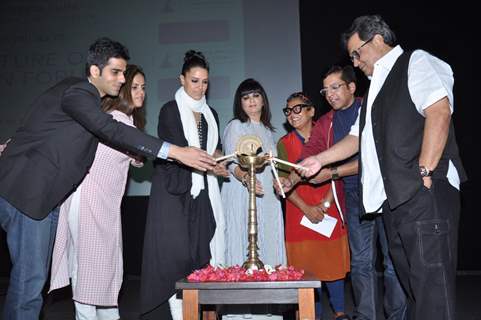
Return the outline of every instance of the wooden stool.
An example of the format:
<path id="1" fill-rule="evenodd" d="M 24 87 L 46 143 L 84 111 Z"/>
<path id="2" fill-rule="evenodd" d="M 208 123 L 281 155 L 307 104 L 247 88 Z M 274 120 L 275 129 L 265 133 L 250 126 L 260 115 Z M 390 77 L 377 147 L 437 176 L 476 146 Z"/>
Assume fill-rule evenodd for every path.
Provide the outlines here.
<path id="1" fill-rule="evenodd" d="M 190 282 L 185 279 L 180 280 L 176 284 L 176 289 L 182 290 L 183 296 L 183 320 L 199 320 L 199 305 L 206 304 L 210 305 L 227 304 L 298 304 L 299 308 L 299 320 L 315 320 L 314 299 L 314 288 L 321 288 L 321 282 L 313 277 L 309 276 L 305 276 L 303 280 L 293 281 L 248 282 Z M 216 319 L 216 315 L 214 311 L 203 312 L 203 318 L 210 320 Z"/>

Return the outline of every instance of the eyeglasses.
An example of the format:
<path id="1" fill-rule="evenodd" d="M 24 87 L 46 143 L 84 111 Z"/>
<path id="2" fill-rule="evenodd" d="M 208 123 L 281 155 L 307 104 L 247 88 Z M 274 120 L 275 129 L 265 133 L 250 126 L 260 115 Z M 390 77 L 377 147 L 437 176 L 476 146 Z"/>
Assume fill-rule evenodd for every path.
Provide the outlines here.
<path id="1" fill-rule="evenodd" d="M 312 106 L 308 104 L 299 104 L 290 108 L 288 107 L 283 108 L 282 110 L 284 114 L 286 117 L 290 115 L 291 113 L 292 112 L 296 114 L 300 114 L 303 108 L 307 108 Z"/>
<path id="2" fill-rule="evenodd" d="M 350 58 L 353 63 L 354 61 L 355 60 L 359 60 L 360 58 L 360 49 L 366 45 L 373 40 L 374 36 L 373 36 L 366 41 L 359 47 L 351 53 Z"/>
<path id="3" fill-rule="evenodd" d="M 337 84 L 333 84 L 320 90 L 320 92 L 322 96 L 326 96 L 328 93 L 328 91 L 336 91 L 340 89 L 343 85 L 348 85 L 345 83 L 339 83 Z"/>

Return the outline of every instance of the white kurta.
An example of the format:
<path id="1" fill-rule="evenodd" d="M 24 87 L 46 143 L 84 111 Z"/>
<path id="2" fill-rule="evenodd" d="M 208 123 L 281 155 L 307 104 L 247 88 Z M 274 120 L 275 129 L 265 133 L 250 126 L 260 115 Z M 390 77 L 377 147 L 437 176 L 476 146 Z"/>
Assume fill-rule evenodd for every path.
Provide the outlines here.
<path id="1" fill-rule="evenodd" d="M 125 154 L 99 143 L 94 160 L 89 172 L 77 190 L 61 206 L 52 263 L 50 290 L 59 288 L 69 285 L 69 278 L 76 278 L 76 283 L 73 287 L 73 300 L 86 304 L 108 306 L 116 306 L 123 275 L 122 241 L 120 207 L 126 184 L 128 170 L 131 158 Z M 113 111 L 112 116 L 117 120 L 126 124 L 133 126 L 132 119 L 121 111 Z"/>

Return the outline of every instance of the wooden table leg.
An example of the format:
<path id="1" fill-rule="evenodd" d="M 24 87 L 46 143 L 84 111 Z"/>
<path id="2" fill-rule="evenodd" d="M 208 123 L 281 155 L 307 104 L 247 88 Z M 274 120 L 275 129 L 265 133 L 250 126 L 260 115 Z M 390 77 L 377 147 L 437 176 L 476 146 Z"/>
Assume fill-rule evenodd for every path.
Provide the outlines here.
<path id="1" fill-rule="evenodd" d="M 199 313 L 198 294 L 198 290 L 187 289 L 183 289 L 183 319 L 186 320 L 199 320 Z"/>
<path id="2" fill-rule="evenodd" d="M 315 319 L 314 296 L 314 292 L 313 288 L 299 288 L 298 291 L 299 316 L 299 320 L 313 320 Z"/>
<path id="3" fill-rule="evenodd" d="M 203 311 L 203 315 L 202 320 L 215 320 L 217 319 L 217 315 L 216 311 Z"/>

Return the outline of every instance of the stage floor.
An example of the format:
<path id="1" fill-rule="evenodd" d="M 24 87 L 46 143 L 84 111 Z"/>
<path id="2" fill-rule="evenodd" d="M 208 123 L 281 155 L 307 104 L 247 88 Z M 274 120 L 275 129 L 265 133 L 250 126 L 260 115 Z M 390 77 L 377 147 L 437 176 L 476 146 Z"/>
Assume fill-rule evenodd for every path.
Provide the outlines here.
<path id="1" fill-rule="evenodd" d="M 470 320 L 481 320 L 481 306 L 479 302 L 481 295 L 481 272 L 459 272 L 457 283 L 457 319 Z M 42 320 L 74 320 L 74 310 L 69 288 L 65 288 L 57 291 L 47 296 Z M 135 276 L 127 276 L 124 282 L 120 298 L 120 312 L 122 320 L 137 320 L 139 317 L 138 304 L 139 306 L 139 288 L 140 284 L 139 277 Z M 353 308 L 350 282 L 348 279 L 346 287 L 346 308 L 348 313 L 352 315 L 352 308 Z M 8 283 L 8 279 L 4 278 L 0 278 L 0 310 L 3 310 L 3 304 Z M 326 294 L 323 294 L 324 319 L 328 320 L 332 319 L 332 313 L 328 305 Z M 286 313 L 283 320 L 294 320 L 293 314 Z M 384 316 L 379 312 L 379 320 L 385 320 Z M 380 286 L 380 292 L 382 292 L 382 287 Z"/>

